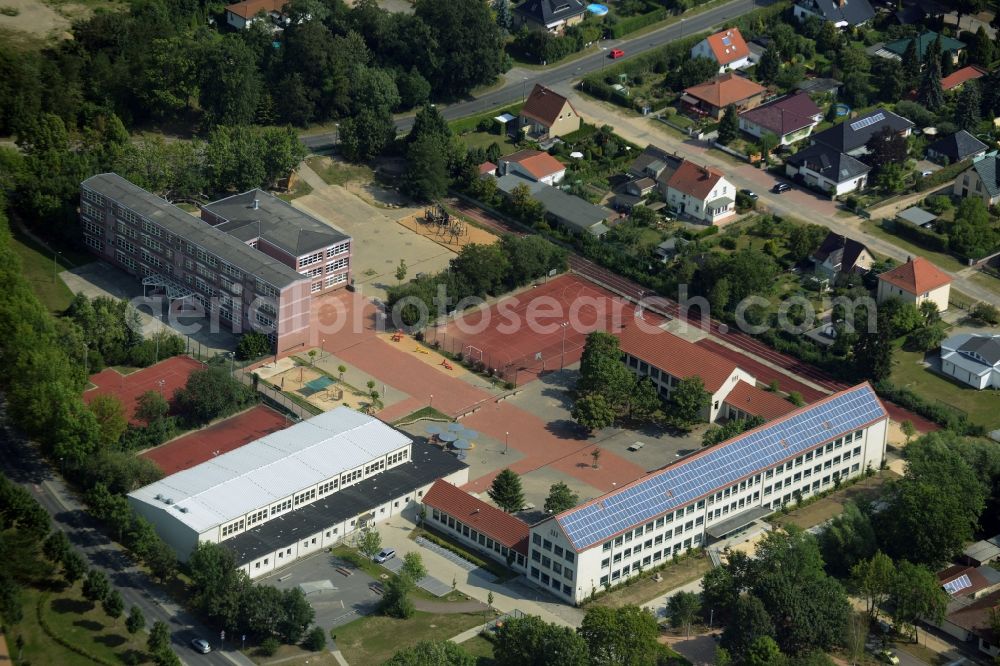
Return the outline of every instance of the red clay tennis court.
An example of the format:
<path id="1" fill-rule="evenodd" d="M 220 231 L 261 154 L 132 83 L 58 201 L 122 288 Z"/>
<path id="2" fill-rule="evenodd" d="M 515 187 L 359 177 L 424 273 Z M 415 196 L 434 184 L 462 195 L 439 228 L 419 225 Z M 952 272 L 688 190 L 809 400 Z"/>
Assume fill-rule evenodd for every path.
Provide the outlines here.
<path id="1" fill-rule="evenodd" d="M 483 362 L 487 368 L 494 368 L 505 380 L 517 383 L 533 380 L 544 370 L 555 370 L 579 361 L 588 334 L 597 330 L 616 332 L 634 320 L 636 307 L 632 303 L 575 275 L 564 275 L 530 289 L 502 299 L 490 308 L 471 311 L 440 329 L 429 331 L 428 342 L 438 341 L 444 350 Z M 662 318 L 647 311 L 642 316 L 649 325 L 656 326 L 662 322 Z"/>
<path id="2" fill-rule="evenodd" d="M 145 452 L 140 456 L 152 461 L 167 475 L 190 468 L 216 456 L 241 447 L 250 442 L 287 427 L 286 417 L 265 406 L 258 405 L 247 411 L 205 428 L 168 442 Z"/>
<path id="3" fill-rule="evenodd" d="M 83 392 L 83 399 L 88 404 L 95 397 L 101 395 L 113 395 L 121 401 L 126 417 L 132 422 L 138 396 L 146 392 L 152 390 L 161 392 L 166 399 L 170 400 L 175 390 L 185 385 L 191 373 L 205 367 L 202 363 L 186 356 L 176 356 L 164 360 L 152 366 L 124 376 L 115 370 L 108 368 L 90 377 L 90 382 L 97 387 Z"/>

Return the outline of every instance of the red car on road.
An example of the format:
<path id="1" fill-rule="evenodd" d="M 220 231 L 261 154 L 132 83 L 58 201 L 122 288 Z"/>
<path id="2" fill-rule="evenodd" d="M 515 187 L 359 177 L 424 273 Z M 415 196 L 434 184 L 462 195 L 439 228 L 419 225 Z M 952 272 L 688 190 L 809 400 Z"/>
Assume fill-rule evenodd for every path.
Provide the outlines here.
<path id="1" fill-rule="evenodd" d="M 609 57 L 612 59 L 616 59 L 624 56 L 624 51 L 618 48 L 610 50 Z"/>

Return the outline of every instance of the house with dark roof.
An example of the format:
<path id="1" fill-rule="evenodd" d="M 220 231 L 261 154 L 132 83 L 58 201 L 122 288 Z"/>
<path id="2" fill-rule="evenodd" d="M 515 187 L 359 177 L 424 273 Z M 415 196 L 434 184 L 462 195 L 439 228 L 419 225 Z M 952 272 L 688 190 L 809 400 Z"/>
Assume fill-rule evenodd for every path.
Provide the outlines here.
<path id="1" fill-rule="evenodd" d="M 739 114 L 739 124 L 741 129 L 751 135 L 758 138 L 769 132 L 777 136 L 781 145 L 789 145 L 807 137 L 823 118 L 823 113 L 807 93 L 798 92 L 745 111 Z"/>
<path id="2" fill-rule="evenodd" d="M 881 303 L 893 298 L 912 304 L 919 308 L 925 300 L 936 304 L 939 311 L 944 312 L 948 307 L 951 278 L 929 261 L 921 257 L 916 257 L 878 276 L 877 302 Z"/>
<path id="3" fill-rule="evenodd" d="M 965 130 L 961 130 L 953 134 L 941 138 L 927 146 L 926 155 L 929 160 L 945 165 L 952 164 L 967 159 L 977 159 L 983 157 L 988 149 L 987 145 Z"/>
<path id="4" fill-rule="evenodd" d="M 558 34 L 564 32 L 565 28 L 582 22 L 586 13 L 586 8 L 582 0 L 527 0 L 514 8 L 515 21 L 518 27 L 523 26 L 533 30 L 542 30 Z"/>
<path id="5" fill-rule="evenodd" d="M 469 549 L 522 573 L 526 572 L 528 550 L 529 524 L 468 493 L 440 478 L 430 488 L 421 500 L 425 508 L 425 526 L 438 531 Z"/>
<path id="6" fill-rule="evenodd" d="M 960 89 L 963 84 L 971 80 L 976 80 L 983 77 L 988 73 L 982 69 L 973 65 L 970 65 L 959 69 L 946 76 L 941 79 L 942 90 L 946 92 Z"/>
<path id="7" fill-rule="evenodd" d="M 696 58 L 700 57 L 712 60 L 718 65 L 720 74 L 730 70 L 741 69 L 750 66 L 750 52 L 748 46 L 738 28 L 734 27 L 710 35 L 696 44 L 691 50 L 691 57 Z"/>
<path id="8" fill-rule="evenodd" d="M 942 53 L 950 53 L 954 63 L 958 63 L 960 54 L 966 47 L 965 43 L 945 35 L 941 35 L 933 31 L 926 31 L 915 37 L 909 37 L 896 40 L 886 43 L 876 55 L 901 60 L 905 55 L 911 43 L 915 41 L 918 58 L 923 61 L 927 50 L 935 40 L 940 37 Z"/>
<path id="9" fill-rule="evenodd" d="M 946 339 L 941 345 L 940 355 L 942 372 L 951 376 L 968 385 L 980 390 L 989 387 L 1000 388 L 1000 335 L 964 334 L 956 334 Z"/>
<path id="10" fill-rule="evenodd" d="M 785 174 L 797 181 L 824 191 L 833 196 L 840 195 L 864 188 L 871 168 L 854 157 L 824 145 L 816 144 L 803 149 L 785 159 Z"/>
<path id="11" fill-rule="evenodd" d="M 794 16 L 802 22 L 811 17 L 816 17 L 824 21 L 831 22 L 839 28 L 855 27 L 864 24 L 874 18 L 875 12 L 868 0 L 798 0 L 793 9 Z"/>
<path id="12" fill-rule="evenodd" d="M 870 270 L 875 260 L 873 253 L 862 243 L 830 231 L 819 248 L 809 257 L 814 263 L 817 274 L 828 279 L 833 280 L 839 276 L 853 273 L 864 273 Z"/>
<path id="13" fill-rule="evenodd" d="M 1000 203 L 1000 168 L 998 168 L 998 151 L 993 151 L 975 160 L 970 168 L 957 177 L 953 186 L 953 194 L 963 197 L 975 196 L 983 199 L 987 206 L 992 206 Z"/>
<path id="14" fill-rule="evenodd" d="M 867 153 L 866 145 L 870 138 L 888 127 L 899 136 L 908 137 L 911 133 L 914 123 L 909 120 L 883 108 L 878 108 L 862 116 L 842 122 L 812 136 L 812 144 L 822 145 L 854 157 L 860 157 Z"/>
<path id="15" fill-rule="evenodd" d="M 563 96 L 539 84 L 535 84 L 518 116 L 518 126 L 520 133 L 530 139 L 543 140 L 563 136 L 581 128 L 582 121 L 572 104 Z"/>
<path id="16" fill-rule="evenodd" d="M 739 111 L 754 108 L 762 102 L 766 89 L 758 84 L 733 72 L 729 72 L 713 79 L 685 89 L 681 97 L 681 102 L 688 111 L 698 116 L 708 116 L 717 120 L 721 118 L 727 106 L 731 104 Z"/>
<path id="17" fill-rule="evenodd" d="M 1000 637 L 993 629 L 992 617 L 995 612 L 1000 612 L 1000 572 L 987 565 L 973 566 L 955 564 L 937 572 L 936 577 L 949 599 L 942 622 L 932 618 L 923 618 L 930 624 L 942 630 L 962 643 L 972 644 L 968 646 L 992 657 L 1000 656 Z"/>
<path id="18" fill-rule="evenodd" d="M 712 225 L 722 221 L 735 214 L 735 198 L 736 190 L 720 171 L 711 167 L 698 165 L 685 159 L 667 180 L 660 180 L 660 189 L 669 207 L 679 215 Z"/>
<path id="19" fill-rule="evenodd" d="M 508 173 L 497 178 L 497 187 L 504 196 L 510 196 L 516 187 L 523 186 L 527 188 L 531 198 L 542 204 L 548 219 L 575 233 L 586 234 L 599 238 L 608 232 L 608 227 L 605 223 L 612 214 L 607 208 L 594 205 L 583 199 L 567 193 L 555 187 L 531 179 L 518 173 Z"/>

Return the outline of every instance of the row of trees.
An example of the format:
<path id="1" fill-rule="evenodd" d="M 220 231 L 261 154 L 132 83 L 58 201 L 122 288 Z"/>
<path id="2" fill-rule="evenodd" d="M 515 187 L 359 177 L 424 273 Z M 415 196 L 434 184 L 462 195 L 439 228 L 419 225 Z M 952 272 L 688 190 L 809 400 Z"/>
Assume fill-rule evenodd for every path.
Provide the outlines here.
<path id="1" fill-rule="evenodd" d="M 524 496 L 522 484 L 519 476 L 507 467 L 497 474 L 487 492 L 488 496 L 503 510 L 509 513 L 520 511 L 524 506 Z M 580 497 L 566 484 L 562 482 L 556 482 L 550 486 L 550 490 L 544 504 L 545 513 L 555 514 L 565 511 L 577 505 Z"/>
<path id="2" fill-rule="evenodd" d="M 656 387 L 648 377 L 639 377 L 623 363 L 618 338 L 612 334 L 598 331 L 588 335 L 581 359 L 579 375 L 575 388 L 572 415 L 578 424 L 590 431 L 608 427 L 622 418 L 669 423 L 675 427 L 686 428 L 701 419 L 703 411 L 710 405 L 711 397 L 700 378 L 692 377 L 680 380 L 672 390 L 666 405 L 661 401 Z"/>
<path id="3" fill-rule="evenodd" d="M 464 246 L 457 256 L 451 260 L 449 270 L 418 278 L 408 283 L 390 288 L 388 292 L 388 308 L 394 311 L 400 301 L 399 315 L 403 324 L 409 326 L 419 323 L 422 312 L 414 300 L 422 304 L 428 313 L 448 312 L 463 299 L 498 295 L 545 275 L 552 270 L 563 271 L 566 266 L 566 252 L 544 239 L 536 236 L 519 237 L 506 234 L 499 242 L 491 245 L 471 244 Z M 443 290 L 445 302 L 439 302 L 439 290 Z"/>
<path id="4" fill-rule="evenodd" d="M 667 648 L 658 642 L 659 629 L 653 614 L 634 605 L 614 609 L 597 606 L 587 610 L 578 631 L 543 621 L 540 617 L 529 615 L 505 620 L 493 637 L 493 661 L 499 666 L 548 666 L 552 664 L 563 666 L 668 666 L 679 662 Z M 390 666 L 473 666 L 477 661 L 459 646 L 448 642 L 426 641 L 400 651 L 386 663 Z"/>

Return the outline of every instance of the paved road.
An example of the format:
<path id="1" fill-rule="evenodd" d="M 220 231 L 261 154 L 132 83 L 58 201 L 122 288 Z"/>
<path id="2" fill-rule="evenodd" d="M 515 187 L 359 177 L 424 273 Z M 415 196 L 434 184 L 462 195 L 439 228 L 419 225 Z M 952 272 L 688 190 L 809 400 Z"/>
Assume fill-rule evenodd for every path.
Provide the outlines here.
<path id="1" fill-rule="evenodd" d="M 102 534 L 96 521 L 88 515 L 58 475 L 52 473 L 34 445 L 27 442 L 6 425 L 5 405 L 0 402 L 0 467 L 9 478 L 27 488 L 53 518 L 54 527 L 64 531 L 73 545 L 86 557 L 91 567 L 104 571 L 123 598 L 126 610 L 138 605 L 147 620 L 147 629 L 157 620 L 165 622 L 170 626 L 174 650 L 186 664 L 209 664 L 219 666 L 252 666 L 252 662 L 237 651 L 219 651 L 219 630 L 210 631 L 170 599 L 165 592 L 134 565 L 130 557 L 116 544 Z M 214 651 L 206 655 L 196 654 L 187 644 L 194 637 L 204 637 L 212 643 Z"/>
<path id="2" fill-rule="evenodd" d="M 774 0 L 733 0 L 725 4 L 638 37 L 619 39 L 603 40 L 593 53 L 564 64 L 538 70 L 519 67 L 513 69 L 505 75 L 505 83 L 501 88 L 442 107 L 442 114 L 449 121 L 482 112 L 519 101 L 537 82 L 549 87 L 556 84 L 576 79 L 608 65 L 632 58 L 652 49 L 720 24 L 750 11 L 755 8 L 769 5 Z M 303 137 L 303 143 L 312 151 L 333 145 L 337 139 L 333 132 Z M 396 123 L 398 131 L 407 132 L 413 123 L 413 115 L 398 117 Z M 612 48 L 624 49 L 626 56 L 612 62 L 607 55 Z"/>

